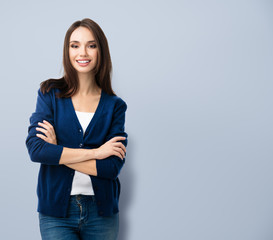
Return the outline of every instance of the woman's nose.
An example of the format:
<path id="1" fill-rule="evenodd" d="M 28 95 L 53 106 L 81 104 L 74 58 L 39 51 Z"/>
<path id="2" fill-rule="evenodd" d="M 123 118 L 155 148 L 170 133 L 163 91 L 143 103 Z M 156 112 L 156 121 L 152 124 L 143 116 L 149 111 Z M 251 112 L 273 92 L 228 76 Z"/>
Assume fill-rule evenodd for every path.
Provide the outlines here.
<path id="1" fill-rule="evenodd" d="M 86 48 L 85 47 L 81 47 L 80 52 L 81 57 L 82 56 L 86 56 L 87 55 Z"/>

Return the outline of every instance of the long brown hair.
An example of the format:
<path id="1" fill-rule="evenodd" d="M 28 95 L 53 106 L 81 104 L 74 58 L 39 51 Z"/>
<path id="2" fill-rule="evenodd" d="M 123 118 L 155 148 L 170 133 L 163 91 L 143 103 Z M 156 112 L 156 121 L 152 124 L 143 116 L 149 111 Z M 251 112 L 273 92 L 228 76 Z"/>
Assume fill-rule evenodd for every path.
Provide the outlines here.
<path id="1" fill-rule="evenodd" d="M 92 32 L 95 39 L 98 50 L 98 59 L 97 64 L 94 70 L 95 76 L 95 81 L 98 86 L 103 90 L 110 95 L 116 95 L 112 88 L 111 84 L 112 66 L 108 43 L 107 39 L 102 30 L 98 24 L 92 20 L 88 18 L 84 18 L 83 20 L 79 20 L 73 23 L 67 31 L 65 36 L 63 50 L 63 62 L 64 74 L 62 78 L 56 79 L 51 78 L 40 83 L 40 88 L 43 93 L 48 92 L 50 89 L 55 87 L 60 89 L 60 93 L 56 93 L 56 97 L 70 97 L 74 95 L 77 91 L 79 86 L 79 81 L 78 76 L 76 71 L 72 65 L 69 58 L 69 43 L 70 37 L 73 31 L 80 26 L 88 28 Z"/>

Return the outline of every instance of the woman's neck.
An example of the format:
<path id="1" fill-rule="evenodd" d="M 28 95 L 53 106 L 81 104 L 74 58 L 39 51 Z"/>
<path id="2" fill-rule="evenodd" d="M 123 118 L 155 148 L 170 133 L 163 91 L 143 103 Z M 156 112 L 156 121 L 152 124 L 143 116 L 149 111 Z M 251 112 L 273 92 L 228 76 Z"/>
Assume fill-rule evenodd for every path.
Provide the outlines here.
<path id="1" fill-rule="evenodd" d="M 97 85 L 95 81 L 95 77 L 94 75 L 86 74 L 78 74 L 79 84 L 79 88 L 77 94 L 84 96 L 91 95 L 95 95 L 100 94 L 100 89 Z"/>

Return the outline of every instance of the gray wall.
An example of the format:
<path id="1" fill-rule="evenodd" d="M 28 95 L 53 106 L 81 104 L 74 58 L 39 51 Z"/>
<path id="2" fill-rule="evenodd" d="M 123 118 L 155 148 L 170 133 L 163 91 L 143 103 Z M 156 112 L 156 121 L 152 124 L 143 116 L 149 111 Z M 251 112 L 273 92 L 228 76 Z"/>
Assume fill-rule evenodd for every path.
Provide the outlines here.
<path id="1" fill-rule="evenodd" d="M 73 1 L 6 1 L 1 4 L 0 22 L 1 26 L 1 117 L 1 166 L 0 183 L 1 239 L 40 239 L 37 212 L 36 184 L 39 165 L 30 161 L 25 144 L 30 115 L 34 111 L 39 83 L 49 77 L 61 77 L 62 47 L 65 32 L 74 21 L 87 17 L 96 21 L 103 29 L 108 39 L 113 63 L 113 87 L 117 94 L 127 102 L 126 129 L 128 133 L 127 161 L 120 175 L 122 190 L 120 202 L 121 217 L 120 240 L 158 239 L 215 240 L 268 240 L 273 238 L 273 154 L 272 149 L 273 137 L 272 90 L 273 36 L 272 19 L 273 2 L 269 0 L 240 0 L 218 1 L 214 0 L 162 1 Z"/>

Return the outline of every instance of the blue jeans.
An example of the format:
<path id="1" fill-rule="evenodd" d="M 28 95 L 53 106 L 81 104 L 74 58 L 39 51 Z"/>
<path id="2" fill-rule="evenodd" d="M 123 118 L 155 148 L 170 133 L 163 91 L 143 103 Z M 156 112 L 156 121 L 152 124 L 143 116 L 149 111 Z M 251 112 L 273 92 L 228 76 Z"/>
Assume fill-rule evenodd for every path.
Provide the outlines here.
<path id="1" fill-rule="evenodd" d="M 119 214 L 117 213 L 110 217 L 99 216 L 96 203 L 94 196 L 82 195 L 77 195 L 69 197 L 70 199 L 67 217 L 61 218 L 49 216 L 39 213 L 39 219 L 40 229 L 42 240 L 109 240 L 115 240 L 117 239 L 119 224 Z"/>

